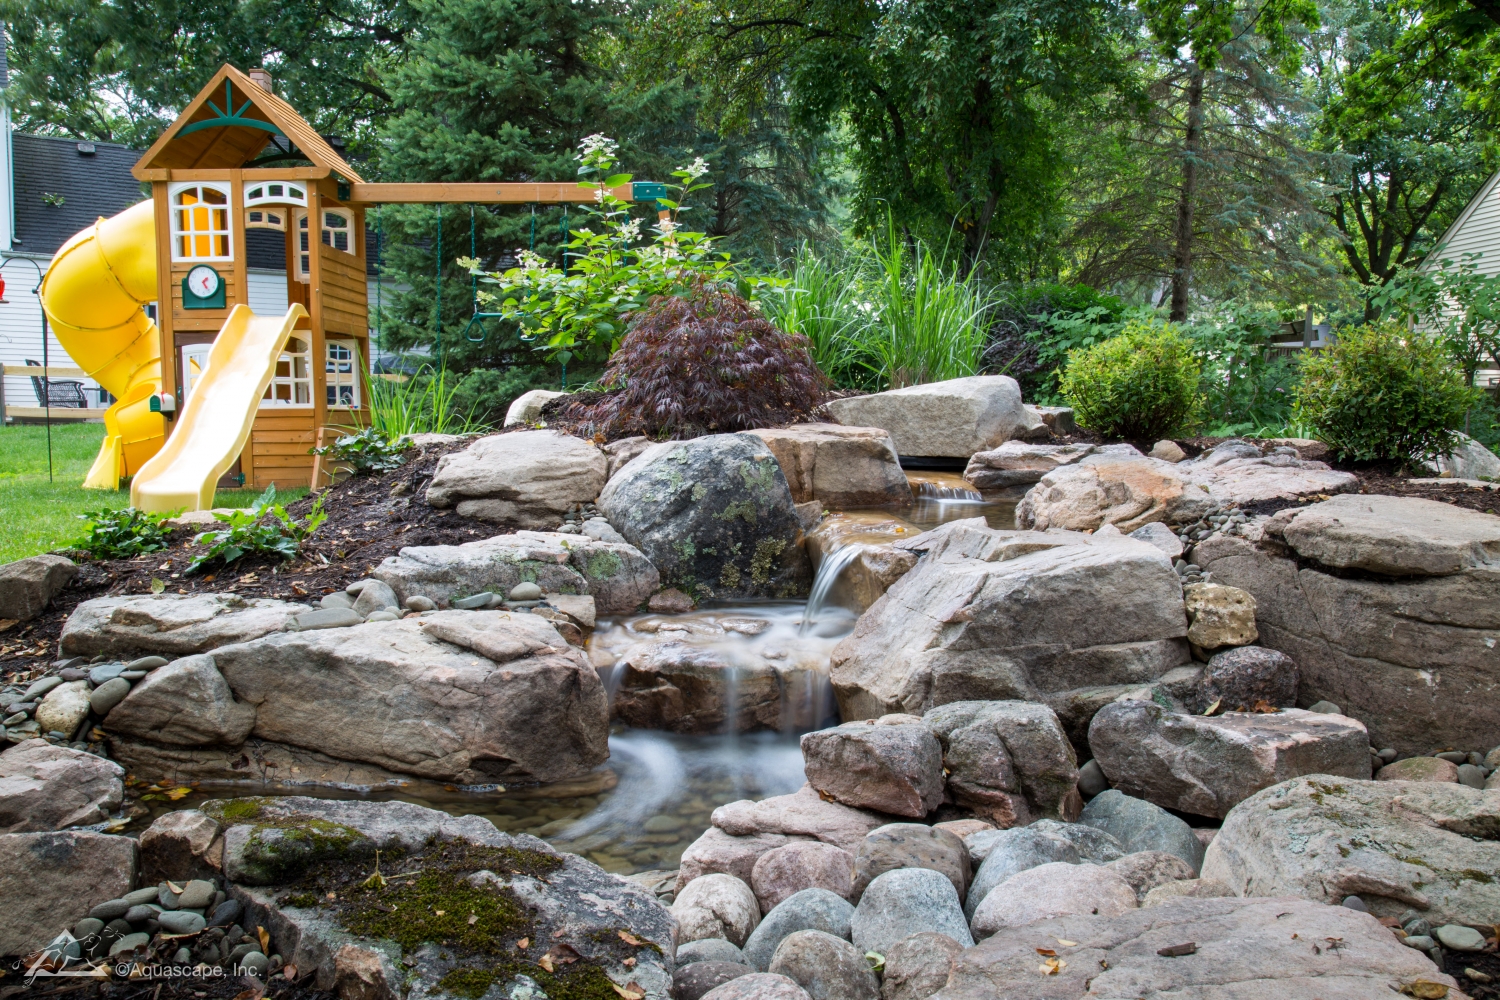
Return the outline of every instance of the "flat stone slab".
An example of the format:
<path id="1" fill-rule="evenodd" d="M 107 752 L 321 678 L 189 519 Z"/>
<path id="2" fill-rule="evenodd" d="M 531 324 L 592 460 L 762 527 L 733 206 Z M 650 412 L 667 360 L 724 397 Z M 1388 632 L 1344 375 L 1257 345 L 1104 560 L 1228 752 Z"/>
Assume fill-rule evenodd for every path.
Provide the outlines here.
<path id="1" fill-rule="evenodd" d="M 171 656 L 186 656 L 288 629 L 294 617 L 311 610 L 308 606 L 261 598 L 244 598 L 232 593 L 200 593 L 188 595 L 162 594 L 96 598 L 79 604 L 63 627 L 60 643 L 63 655 L 97 655 L 124 656 L 142 653 L 162 653 Z"/>
<path id="2" fill-rule="evenodd" d="M 889 431 L 900 455 L 968 458 L 974 453 L 994 448 L 1011 438 L 1026 437 L 1046 429 L 1041 414 L 1024 406 L 1017 381 L 1006 376 L 973 376 L 830 401 L 826 409 L 842 424 L 882 428 Z"/>
<path id="3" fill-rule="evenodd" d="M 1038 482 L 1042 477 L 1058 468 L 1076 463 L 1096 450 L 1096 446 L 1088 443 L 1057 445 L 1037 444 L 1020 441 L 1008 441 L 994 449 L 973 454 L 964 472 L 964 479 L 978 489 L 992 489 Z"/>
<path id="4" fill-rule="evenodd" d="M 1438 970 L 1424 954 L 1401 944 L 1368 913 L 1286 897 L 1270 899 L 1177 899 L 1143 910 L 1130 910 L 1117 916 L 1070 915 L 1002 930 L 957 957 L 946 986 L 934 995 L 934 1000 L 994 1000 L 998 997 L 1059 1000 L 1189 997 L 1199 1000 L 1361 1000 L 1378 996 L 1444 996 L 1443 991 L 1415 992 L 1412 987 L 1422 982 L 1449 987 L 1448 997 L 1459 996 L 1456 981 Z"/>
<path id="5" fill-rule="evenodd" d="M 784 472 L 795 503 L 817 500 L 831 508 L 893 504 L 906 505 L 913 503 L 912 491 L 899 463 L 890 433 L 878 427 L 855 427 L 825 423 L 805 423 L 770 429 L 758 429 L 750 432 L 764 440 Z"/>
<path id="6" fill-rule="evenodd" d="M 1466 569 L 1500 565 L 1500 517 L 1420 498 L 1354 495 L 1336 497 L 1297 512 L 1284 527 L 1285 542 L 1301 556 L 1330 567 L 1361 570 L 1392 576 L 1439 576 L 1456 574 Z"/>
<path id="7" fill-rule="evenodd" d="M 1089 745 L 1114 789 L 1172 810 L 1222 818 L 1237 804 L 1265 787 L 1302 775 L 1327 774 L 1362 780 L 1370 775 L 1369 737 L 1364 724 L 1344 716 L 1288 709 L 1271 714 L 1231 712 L 1209 718 L 1168 711 L 1149 701 L 1128 701 L 1108 705 L 1095 716 L 1089 728 Z"/>

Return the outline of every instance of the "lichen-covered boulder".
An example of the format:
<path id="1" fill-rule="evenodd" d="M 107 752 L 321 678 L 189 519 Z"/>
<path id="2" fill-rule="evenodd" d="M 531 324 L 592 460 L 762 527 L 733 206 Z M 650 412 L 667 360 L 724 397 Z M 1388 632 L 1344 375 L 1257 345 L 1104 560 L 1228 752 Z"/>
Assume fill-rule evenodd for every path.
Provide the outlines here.
<path id="1" fill-rule="evenodd" d="M 443 608 L 453 600 L 488 592 L 503 598 L 519 583 L 535 582 L 544 593 L 592 595 L 599 614 L 624 614 L 638 609 L 660 586 L 656 567 L 637 549 L 629 544 L 597 540 L 584 535 L 553 532 L 521 531 L 457 545 L 407 547 L 382 562 L 372 575 L 390 586 L 402 601 L 415 596 L 427 597 Z"/>
<path id="2" fill-rule="evenodd" d="M 671 989 L 673 918 L 645 888 L 610 875 L 576 855 L 560 854 L 535 837 L 503 835 L 481 816 L 455 817 L 408 803 L 340 801 L 287 797 L 207 802 L 204 811 L 225 825 L 225 875 L 235 882 L 230 892 L 245 907 L 244 926 L 264 926 L 276 951 L 311 977 L 315 987 L 343 996 L 474 995 L 496 984 L 503 990 L 538 987 L 550 995 L 616 995 L 613 987 L 664 1000 Z"/>
<path id="3" fill-rule="evenodd" d="M 801 544 L 802 527 L 785 475 L 765 442 L 752 433 L 714 435 L 653 446 L 616 473 L 599 497 L 598 505 L 613 527 L 649 558 L 659 571 L 664 585 L 676 587 L 696 597 L 791 597 L 805 594 L 811 582 L 810 564 Z"/>

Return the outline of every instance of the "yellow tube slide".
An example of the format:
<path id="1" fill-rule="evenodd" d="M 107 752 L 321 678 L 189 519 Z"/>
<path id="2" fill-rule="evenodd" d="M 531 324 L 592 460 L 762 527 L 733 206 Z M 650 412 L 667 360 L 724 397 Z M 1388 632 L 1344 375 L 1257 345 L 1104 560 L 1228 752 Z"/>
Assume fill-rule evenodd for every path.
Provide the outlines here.
<path id="1" fill-rule="evenodd" d="M 84 483 L 85 488 L 118 489 L 120 477 L 136 473 L 160 448 L 166 433 L 164 417 L 150 411 L 150 398 L 160 391 L 160 338 L 156 324 L 147 317 L 142 306 L 158 297 L 153 203 L 146 201 L 78 233 L 62 246 L 43 278 L 40 297 L 55 336 L 76 364 L 118 399 L 104 414 L 106 434 L 101 449 Z"/>
<path id="2" fill-rule="evenodd" d="M 282 351 L 295 326 L 309 316 L 302 304 L 292 303 L 284 317 L 258 317 L 244 304 L 235 304 L 212 345 L 207 362 L 177 420 L 177 425 L 167 443 L 138 470 L 131 484 L 132 504 L 139 509 L 156 512 L 211 509 L 217 481 L 232 465 L 248 441 L 260 402 L 270 383 Z"/>

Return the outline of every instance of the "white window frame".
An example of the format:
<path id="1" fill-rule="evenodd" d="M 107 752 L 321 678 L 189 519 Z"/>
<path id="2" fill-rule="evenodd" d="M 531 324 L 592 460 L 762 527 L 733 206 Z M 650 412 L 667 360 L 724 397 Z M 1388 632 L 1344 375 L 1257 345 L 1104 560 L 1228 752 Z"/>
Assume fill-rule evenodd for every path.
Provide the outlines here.
<path id="1" fill-rule="evenodd" d="M 287 211 L 276 204 L 245 209 L 245 229 L 265 229 L 285 232 L 287 228 Z"/>
<path id="2" fill-rule="evenodd" d="M 326 403 L 329 409 L 357 409 L 361 408 L 360 369 L 361 354 L 357 340 L 343 338 L 325 340 L 325 397 L 331 394 L 335 397 Z M 349 401 L 345 402 L 338 398 L 344 388 L 349 390 Z M 339 351 L 347 352 L 345 356 L 338 356 Z M 347 365 L 347 371 L 337 370 Z"/>
<path id="3" fill-rule="evenodd" d="M 347 209 L 326 207 L 323 210 L 325 223 L 328 215 L 338 216 L 346 223 L 345 227 L 334 229 L 325 225 L 321 227 L 320 237 L 324 245 L 354 256 L 355 229 L 353 212 Z M 296 265 L 296 280 L 306 283 L 310 281 L 310 240 L 308 223 L 309 213 L 306 209 L 293 212 L 293 235 L 297 242 Z M 349 248 L 338 248 L 333 241 L 334 232 L 347 232 Z"/>
<path id="4" fill-rule="evenodd" d="M 311 332 L 298 330 L 290 336 L 277 361 L 277 368 L 259 404 L 259 409 L 309 409 L 313 407 L 313 383 L 311 362 L 312 352 Z M 293 351 L 288 349 L 294 341 L 304 346 L 303 351 Z M 298 401 L 298 387 L 305 387 L 305 400 Z M 299 359 L 306 377 L 298 377 L 297 372 Z M 287 375 L 281 375 L 279 369 L 284 362 L 287 366 Z M 287 389 L 286 398 L 282 399 L 278 390 L 283 388 Z"/>
<path id="5" fill-rule="evenodd" d="M 304 185 L 277 181 L 265 181 L 245 185 L 245 207 L 252 207 L 265 204 L 296 205 L 304 207 L 308 204 Z"/>
<path id="6" fill-rule="evenodd" d="M 233 260 L 234 241 L 231 186 L 226 182 L 203 181 L 173 183 L 168 187 L 171 248 L 173 262 L 228 262 Z M 196 191 L 200 199 L 203 190 L 210 190 L 223 196 L 225 200 L 222 208 L 205 202 L 210 213 L 210 227 L 206 232 L 211 241 L 222 235 L 229 252 L 223 254 L 199 255 L 182 253 L 179 241 L 185 237 L 190 238 L 203 232 L 195 229 L 185 231 L 182 227 L 182 214 L 193 209 L 178 204 L 178 198 L 183 192 Z M 224 229 L 218 229 L 212 225 L 212 213 L 223 212 Z"/>

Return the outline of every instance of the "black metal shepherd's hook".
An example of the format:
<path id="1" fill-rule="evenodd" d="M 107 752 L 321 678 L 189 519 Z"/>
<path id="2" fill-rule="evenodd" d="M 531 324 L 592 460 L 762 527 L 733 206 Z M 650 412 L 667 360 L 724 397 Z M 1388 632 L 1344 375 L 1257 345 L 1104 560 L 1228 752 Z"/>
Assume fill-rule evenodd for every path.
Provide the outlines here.
<path id="1" fill-rule="evenodd" d="M 39 297 L 39 291 L 45 274 L 36 261 L 26 257 L 6 256 L 0 259 L 0 273 L 11 263 L 19 260 L 30 264 L 37 271 L 37 282 L 31 292 L 38 297 L 38 304 L 41 312 L 43 359 L 43 372 L 42 376 L 44 412 L 44 420 L 46 428 L 49 474 L 49 483 L 54 481 L 53 458 L 50 418 L 50 377 L 47 370 L 50 366 L 49 335 L 46 311 Z"/>

